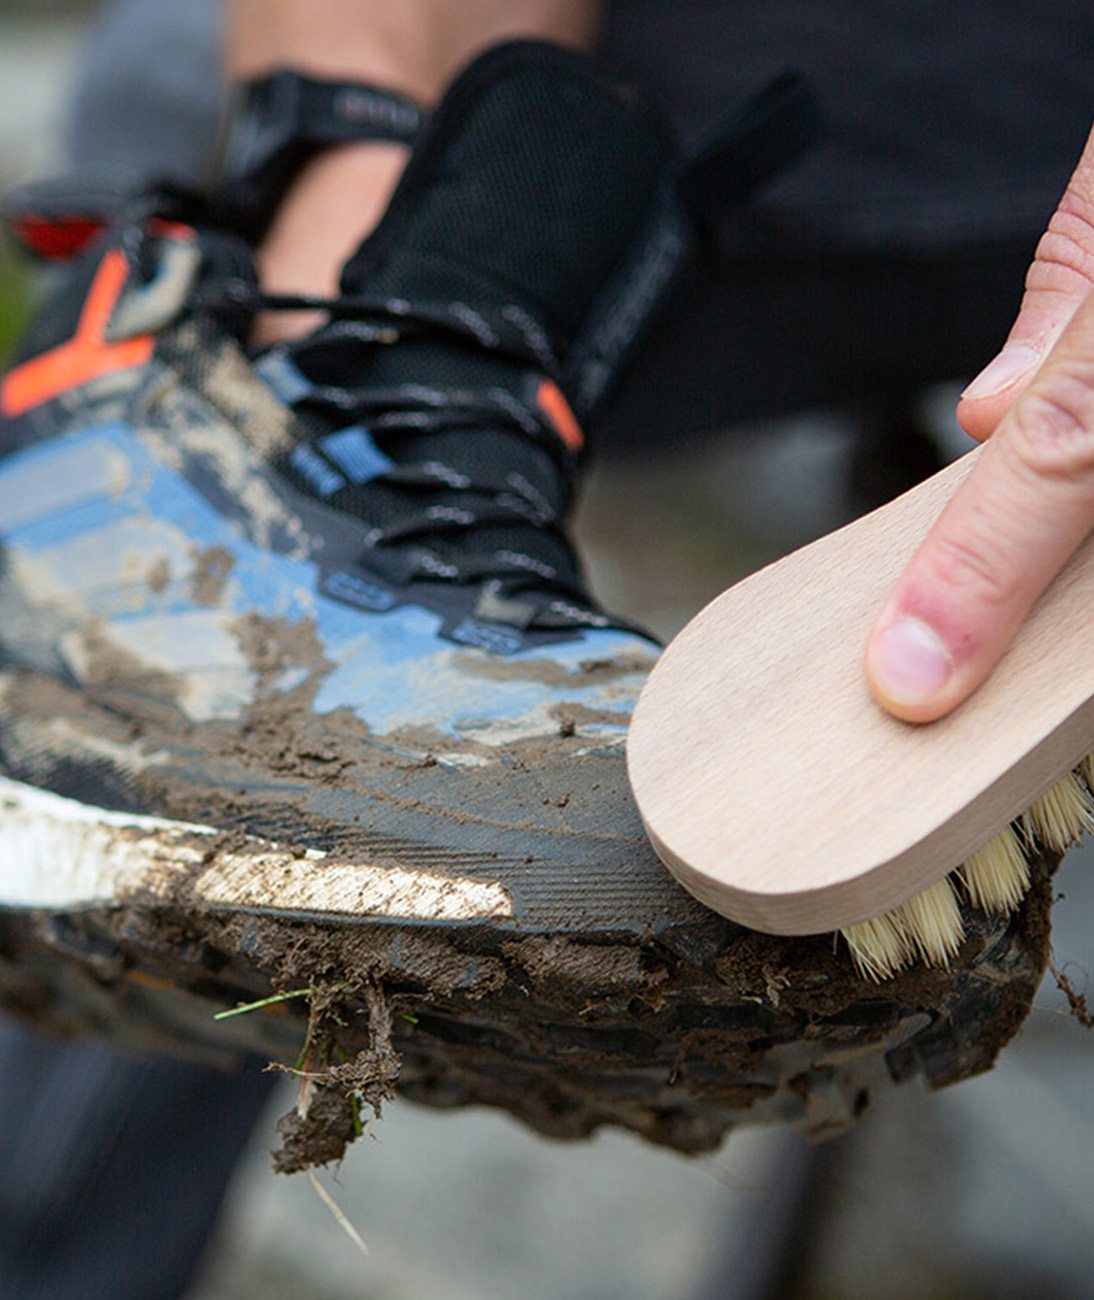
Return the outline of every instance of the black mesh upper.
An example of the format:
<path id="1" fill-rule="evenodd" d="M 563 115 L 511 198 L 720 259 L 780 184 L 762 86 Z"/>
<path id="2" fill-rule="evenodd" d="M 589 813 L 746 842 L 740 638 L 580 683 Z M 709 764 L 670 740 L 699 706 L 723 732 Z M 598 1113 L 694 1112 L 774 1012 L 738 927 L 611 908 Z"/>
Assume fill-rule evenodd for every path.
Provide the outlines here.
<path id="1" fill-rule="evenodd" d="M 559 621 L 558 601 L 594 609 L 562 529 L 577 459 L 533 401 L 537 379 L 562 376 L 568 349 L 594 304 L 648 223 L 663 184 L 670 152 L 666 137 L 580 57 L 546 46 L 521 43 L 495 49 L 470 67 L 431 117 L 381 224 L 347 265 L 333 323 L 285 353 L 316 389 L 296 402 L 302 432 L 319 450 L 331 430 L 359 423 L 392 464 L 389 473 L 327 492 L 327 502 L 360 518 L 369 529 L 370 551 L 361 562 L 393 581 L 503 582 L 506 595 L 535 596 L 541 623 Z M 326 476 L 298 459 L 282 467 L 307 491 Z"/>
<path id="2" fill-rule="evenodd" d="M 465 300 L 477 310 L 516 304 L 528 310 L 563 349 L 576 331 L 603 283 L 629 248 L 648 213 L 669 159 L 668 139 L 582 59 L 550 47 L 519 44 L 500 48 L 471 66 L 435 112 L 382 223 L 345 270 L 344 289 L 430 301 Z"/>

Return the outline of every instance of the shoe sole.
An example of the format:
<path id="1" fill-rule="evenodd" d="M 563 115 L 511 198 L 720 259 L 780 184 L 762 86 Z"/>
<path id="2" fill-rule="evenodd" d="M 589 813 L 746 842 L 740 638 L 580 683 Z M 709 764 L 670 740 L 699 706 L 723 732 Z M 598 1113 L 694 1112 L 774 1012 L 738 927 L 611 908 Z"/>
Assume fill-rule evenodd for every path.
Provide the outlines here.
<path id="1" fill-rule="evenodd" d="M 853 1124 L 874 1091 L 919 1075 L 933 1088 L 986 1070 L 1027 1013 L 1047 954 L 1048 864 L 1020 912 L 1005 925 L 975 916 L 958 968 L 908 973 L 880 988 L 858 980 L 825 939 L 784 940 L 742 930 L 705 913 L 697 925 L 615 932 L 572 924 L 529 933 L 513 915 L 504 890 L 470 878 L 374 866 L 205 826 L 101 809 L 6 779 L 0 785 L 0 996 L 9 1008 L 47 1029 L 92 1031 L 139 1050 L 169 1051 L 220 1063 L 255 1052 L 291 1063 L 317 1031 L 315 1008 L 338 1059 L 377 1058 L 377 997 L 382 998 L 402 1094 L 434 1106 L 493 1104 L 554 1137 L 580 1137 L 609 1122 L 681 1151 L 709 1150 L 740 1123 L 782 1122 L 818 1138 Z M 307 989 L 244 1015 L 213 1019 L 227 1007 Z M 325 1134 L 308 1138 L 307 1158 L 325 1150 Z M 637 877 L 656 863 L 636 854 Z"/>

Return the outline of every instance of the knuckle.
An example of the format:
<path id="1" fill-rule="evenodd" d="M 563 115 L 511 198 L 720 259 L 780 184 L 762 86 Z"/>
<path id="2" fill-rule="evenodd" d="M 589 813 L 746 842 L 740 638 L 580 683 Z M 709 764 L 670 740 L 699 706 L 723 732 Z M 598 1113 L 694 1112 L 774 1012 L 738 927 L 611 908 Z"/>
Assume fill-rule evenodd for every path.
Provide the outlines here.
<path id="1" fill-rule="evenodd" d="M 950 589 L 968 592 L 971 588 L 976 591 L 978 601 L 992 605 L 1007 605 L 1016 594 L 1016 584 L 1013 575 L 996 552 L 975 537 L 946 530 L 933 539 L 933 563 L 936 579 Z"/>
<path id="2" fill-rule="evenodd" d="M 1018 468 L 1039 479 L 1079 481 L 1094 477 L 1094 368 L 1089 375 L 1057 373 L 1042 389 L 1028 391 L 1013 409 L 1008 441 L 1010 450 L 1018 462 Z"/>
<path id="3" fill-rule="evenodd" d="M 1066 198 L 1052 218 L 1036 249 L 1026 277 L 1025 287 L 1027 291 L 1061 297 L 1063 310 L 1080 298 L 1094 285 L 1094 205 L 1071 194 Z"/>
<path id="4" fill-rule="evenodd" d="M 1089 281 L 1094 275 L 1094 204 L 1089 197 L 1072 188 L 1067 191 L 1050 221 L 1037 247 L 1035 258 L 1080 272 Z"/>

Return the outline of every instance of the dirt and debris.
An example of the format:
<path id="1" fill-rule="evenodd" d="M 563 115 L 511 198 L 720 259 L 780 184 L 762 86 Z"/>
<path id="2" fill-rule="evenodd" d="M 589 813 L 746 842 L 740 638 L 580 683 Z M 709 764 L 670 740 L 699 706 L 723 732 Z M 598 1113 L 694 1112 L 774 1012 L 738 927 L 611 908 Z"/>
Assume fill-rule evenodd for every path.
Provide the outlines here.
<path id="1" fill-rule="evenodd" d="M 1087 1029 L 1094 1029 L 1094 1014 L 1090 1010 L 1086 994 L 1077 990 L 1066 973 L 1066 968 L 1058 969 L 1050 959 L 1048 965 L 1059 989 L 1067 999 L 1070 1013 L 1081 1026 Z"/>
<path id="2" fill-rule="evenodd" d="M 79 631 L 65 638 L 64 653 L 91 696 L 113 689 L 142 694 L 162 702 L 160 709 L 173 706 L 180 696 L 180 684 L 173 674 L 155 668 L 117 643 L 111 636 L 107 620 L 97 617 L 87 619 Z"/>
<path id="3" fill-rule="evenodd" d="M 1048 954 L 1050 882 L 1043 863 L 1024 906 L 1009 922 L 971 915 L 969 939 L 952 971 L 911 970 L 880 986 L 858 980 L 831 937 L 780 940 L 739 929 L 710 915 L 671 933 L 523 933 L 502 927 L 272 916 L 213 908 L 193 884 L 219 854 L 252 852 L 255 842 L 238 827 L 215 836 L 191 872 L 177 871 L 168 887 L 113 909 L 66 914 L 64 919 L 0 917 L 0 1000 L 67 1024 L 138 1023 L 156 1038 L 157 1050 L 177 1050 L 208 1030 L 214 1050 L 260 1051 L 296 1069 L 305 1046 L 313 1049 L 308 1110 L 286 1119 L 279 1167 L 296 1168 L 337 1159 L 361 1127 L 361 1104 L 374 1109 L 393 1089 L 428 1105 L 497 1105 L 552 1137 L 581 1137 L 603 1124 L 622 1125 L 657 1143 L 688 1151 L 710 1150 L 737 1123 L 806 1123 L 819 1133 L 853 1123 L 863 1096 L 890 1076 L 948 1083 L 986 1068 L 1025 1018 Z M 211 1013 L 219 1008 L 303 988 L 310 994 L 224 1023 L 237 1038 L 213 1038 Z M 206 999 L 206 1011 L 172 1021 L 175 996 Z M 48 997 L 37 998 L 25 972 L 37 962 Z M 105 954 L 93 971 L 85 954 L 91 950 Z"/>
<path id="4" fill-rule="evenodd" d="M 190 577 L 193 599 L 196 604 L 211 607 L 219 604 L 234 563 L 232 553 L 222 546 L 212 546 L 193 554 L 194 567 Z"/>
<path id="5" fill-rule="evenodd" d="M 351 735 L 363 729 L 360 722 L 348 709 L 317 719 L 309 707 L 315 683 L 307 682 L 293 690 L 273 695 L 251 706 L 244 721 L 225 736 L 224 755 L 235 760 L 259 762 L 272 773 L 322 781 L 332 781 L 353 763 L 345 745 L 338 743 L 340 727 Z"/>
<path id="6" fill-rule="evenodd" d="M 293 419 L 291 411 L 261 385 L 255 383 L 251 361 L 238 346 L 226 339 L 217 351 L 212 366 L 207 365 L 209 353 L 206 340 L 201 337 L 195 324 L 184 320 L 177 330 L 178 348 L 185 355 L 200 356 L 207 362 L 202 380 L 207 398 L 216 408 L 228 426 L 240 434 L 264 463 L 292 450 L 291 428 Z"/>
<path id="7" fill-rule="evenodd" d="M 652 663 L 651 657 L 639 655 L 621 655 L 609 660 L 587 660 L 572 669 L 552 658 L 524 658 L 516 660 L 462 654 L 456 657 L 457 666 L 470 675 L 495 681 L 537 681 L 553 687 L 584 688 L 648 673 Z"/>
<path id="8" fill-rule="evenodd" d="M 256 692 L 260 698 L 276 691 L 279 679 L 287 670 L 300 669 L 310 675 L 324 673 L 332 666 L 326 658 L 313 621 L 309 619 L 293 620 L 250 613 L 236 617 L 231 626 L 249 665 L 256 674 Z"/>
<path id="9" fill-rule="evenodd" d="M 193 1042 L 214 1052 L 261 1052 L 295 1069 L 307 1047 L 308 1105 L 285 1121 L 283 1168 L 336 1160 L 361 1127 L 360 1107 L 379 1105 L 394 1086 L 411 1098 L 437 1106 L 494 1105 L 555 1137 L 577 1137 L 612 1123 L 682 1151 L 710 1150 L 737 1123 L 778 1122 L 825 1132 L 853 1123 L 865 1095 L 894 1078 L 949 1082 L 987 1067 L 1027 1013 L 1048 954 L 1049 864 L 1038 863 L 1036 882 L 1020 912 L 1008 921 L 971 914 L 969 938 L 950 972 L 914 969 L 881 986 L 859 980 L 831 937 L 782 940 L 741 930 L 669 889 L 610 765 L 575 756 L 573 740 L 559 734 L 536 743 L 543 763 L 506 758 L 468 784 L 481 805 L 432 807 L 433 782 L 458 780 L 436 763 L 423 765 L 406 736 L 378 747 L 350 710 L 315 718 L 309 702 L 328 668 L 310 624 L 257 617 L 237 621 L 235 634 L 258 683 L 255 702 L 241 719 L 193 724 L 161 698 L 155 711 L 135 692 L 119 696 L 108 683 L 81 693 L 20 683 L 4 707 L 35 729 L 25 748 L 41 764 L 63 720 L 57 752 L 71 755 L 75 734 L 131 742 L 128 752 L 171 756 L 127 769 L 133 806 L 222 828 L 199 861 L 118 907 L 67 913 L 61 919 L 10 913 L 0 916 L 0 1000 L 69 1026 L 81 1021 L 177 1050 Z M 285 852 L 361 850 L 363 863 L 464 876 L 475 887 L 505 883 L 519 904 L 506 922 L 259 915 L 204 902 L 197 882 L 221 855 L 256 852 L 275 840 Z M 213 1010 L 301 988 L 310 994 L 213 1026 Z M 442 817 L 463 818 L 472 827 L 459 854 L 434 835 Z M 397 843 L 367 822 L 386 806 L 399 809 L 392 825 L 418 827 Z M 545 796 L 566 813 L 522 822 Z M 551 857 L 562 834 L 577 846 L 570 857 Z M 104 955 L 93 971 L 86 960 L 90 949 Z M 549 907 L 539 898 L 548 876 Z"/>
<path id="10" fill-rule="evenodd" d="M 920 1065 L 895 1077 L 984 1069 L 1027 1012 L 1045 952 L 1029 945 L 1042 923 L 1047 890 L 1035 889 L 1017 921 L 973 936 L 983 948 L 961 973 L 922 972 L 882 988 L 862 985 L 826 943 L 771 942 L 735 932 L 743 953 L 756 944 L 734 981 L 727 956 L 709 973 L 640 935 L 609 945 L 541 934 L 501 941 L 495 949 L 474 930 L 325 922 L 214 912 L 181 902 L 81 913 L 67 927 L 118 956 L 114 975 L 75 980 L 72 971 L 38 1013 L 102 1019 L 110 998 L 117 999 L 119 1022 L 149 1013 L 161 988 L 163 1024 L 169 1028 L 169 989 L 213 998 L 211 1008 L 307 988 L 308 994 L 226 1021 L 247 1051 L 262 1050 L 307 1075 L 307 1105 L 284 1119 L 277 1168 L 288 1170 L 336 1161 L 362 1129 L 362 1110 L 377 1111 L 394 1089 L 428 1105 L 497 1105 L 552 1137 L 579 1137 L 606 1123 L 623 1125 L 654 1142 L 687 1151 L 710 1150 L 736 1123 L 806 1123 L 825 1132 L 852 1124 L 864 1094 L 886 1080 L 885 1060 L 896 1050 Z M 30 1005 L 27 973 L 38 963 L 51 978 L 57 975 L 56 934 L 45 927 L 20 930 L 9 916 L 0 923 L 0 1000 Z M 24 982 L 7 988 L 8 961 Z M 816 969 L 821 951 L 831 964 Z"/>
<path id="11" fill-rule="evenodd" d="M 306 1117 L 295 1110 L 288 1112 L 277 1121 L 276 1128 L 282 1144 L 272 1155 L 275 1172 L 289 1174 L 341 1161 L 347 1148 L 355 1139 L 359 1131 L 352 1096 L 334 1084 L 324 1084 L 316 1086 Z"/>
<path id="12" fill-rule="evenodd" d="M 624 943 L 589 943 L 562 936 L 532 935 L 499 942 L 495 950 L 471 930 L 416 929 L 412 925 L 350 924 L 138 906 L 80 919 L 99 941 L 109 937 L 127 962 L 157 954 L 154 972 L 167 986 L 238 991 L 239 999 L 308 988 L 309 996 L 236 1018 L 284 1038 L 281 1060 L 307 1074 L 307 1106 L 284 1118 L 277 1167 L 286 1171 L 337 1160 L 362 1128 L 362 1109 L 377 1112 L 394 1089 L 429 1105 L 498 1105 L 553 1137 L 581 1137 L 604 1123 L 622 1124 L 653 1141 L 687 1151 L 709 1150 L 737 1123 L 806 1120 L 826 1132 L 853 1123 L 863 1095 L 884 1079 L 888 1043 L 921 1059 L 918 1070 L 962 1073 L 985 1068 L 1027 1013 L 1040 967 L 1048 891 L 1038 885 L 1011 926 L 976 931 L 968 941 L 982 947 L 961 972 L 912 972 L 884 987 L 862 985 L 827 941 L 777 941 L 736 931 L 736 976 L 728 952 L 708 974 L 661 945 L 633 936 Z M 925 1034 L 931 1050 L 916 1054 L 915 1045 Z M 94 995 L 101 1015 L 102 984 Z"/>
<path id="13" fill-rule="evenodd" d="M 381 1117 L 383 1103 L 394 1098 L 400 1063 L 392 1043 L 392 1011 L 378 986 L 370 983 L 366 988 L 368 1044 L 347 1061 L 332 1061 L 338 1053 L 337 1036 L 343 1025 L 329 989 L 315 993 L 310 1011 L 307 1034 L 299 1068 L 277 1066 L 300 1079 L 298 1105 L 276 1123 L 282 1146 L 272 1155 L 275 1171 L 288 1174 L 342 1160 L 347 1146 L 363 1133 L 365 1108 L 377 1119 Z"/>
<path id="14" fill-rule="evenodd" d="M 289 774 L 322 781 L 335 779 L 352 761 L 353 748 L 367 738 L 367 730 L 348 708 L 317 717 L 311 705 L 321 680 L 330 668 L 311 620 L 291 620 L 250 614 L 236 618 L 231 628 L 255 677 L 255 697 L 240 723 L 227 726 L 211 725 L 203 730 L 203 744 L 212 751 L 274 773 Z M 301 679 L 288 689 L 284 688 L 285 675 L 296 672 Z"/>
<path id="15" fill-rule="evenodd" d="M 534 936 L 515 943 L 502 944 L 502 955 L 516 961 L 537 993 L 549 992 L 551 997 L 579 1010 L 619 995 L 651 997 L 670 975 L 662 963 L 650 968 L 643 963 L 641 951 L 633 946 L 582 944 L 560 936 Z"/>
<path id="16" fill-rule="evenodd" d="M 171 570 L 169 560 L 164 556 L 159 556 L 153 562 L 148 570 L 146 579 L 150 590 L 157 594 L 165 591 L 171 579 Z"/>

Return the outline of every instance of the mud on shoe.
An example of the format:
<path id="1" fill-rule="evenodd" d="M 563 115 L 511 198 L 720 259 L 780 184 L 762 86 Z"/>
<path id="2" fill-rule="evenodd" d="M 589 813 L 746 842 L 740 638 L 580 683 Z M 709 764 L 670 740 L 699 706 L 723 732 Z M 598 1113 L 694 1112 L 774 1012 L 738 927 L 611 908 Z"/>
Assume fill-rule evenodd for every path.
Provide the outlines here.
<path id="1" fill-rule="evenodd" d="M 984 1069 L 1024 1015 L 1045 959 L 1045 887 L 1008 924 L 975 916 L 955 967 L 866 985 L 824 941 L 780 940 L 743 930 L 705 910 L 671 882 L 646 843 L 627 789 L 622 745 L 630 710 L 657 647 L 590 597 L 563 529 L 588 428 L 665 295 L 690 241 L 671 146 L 650 118 L 576 55 L 522 43 L 492 51 L 461 76 L 423 130 L 384 221 L 348 265 L 327 323 L 305 340 L 250 357 L 245 344 L 253 310 L 286 305 L 260 296 L 244 243 L 180 199 L 125 208 L 33 324 L 2 388 L 0 612 L 0 996 L 36 1023 L 219 1060 L 257 1049 L 325 1076 L 309 1129 L 290 1136 L 284 1167 L 335 1157 L 354 1134 L 358 1101 L 378 1101 L 390 1085 L 433 1105 L 496 1104 L 551 1135 L 580 1136 L 609 1121 L 686 1151 L 710 1148 L 739 1121 L 785 1121 L 816 1135 L 850 1124 L 874 1088 L 918 1074 L 936 1086 Z M 270 1004 L 223 1020 L 213 1012 L 266 999 Z"/>

